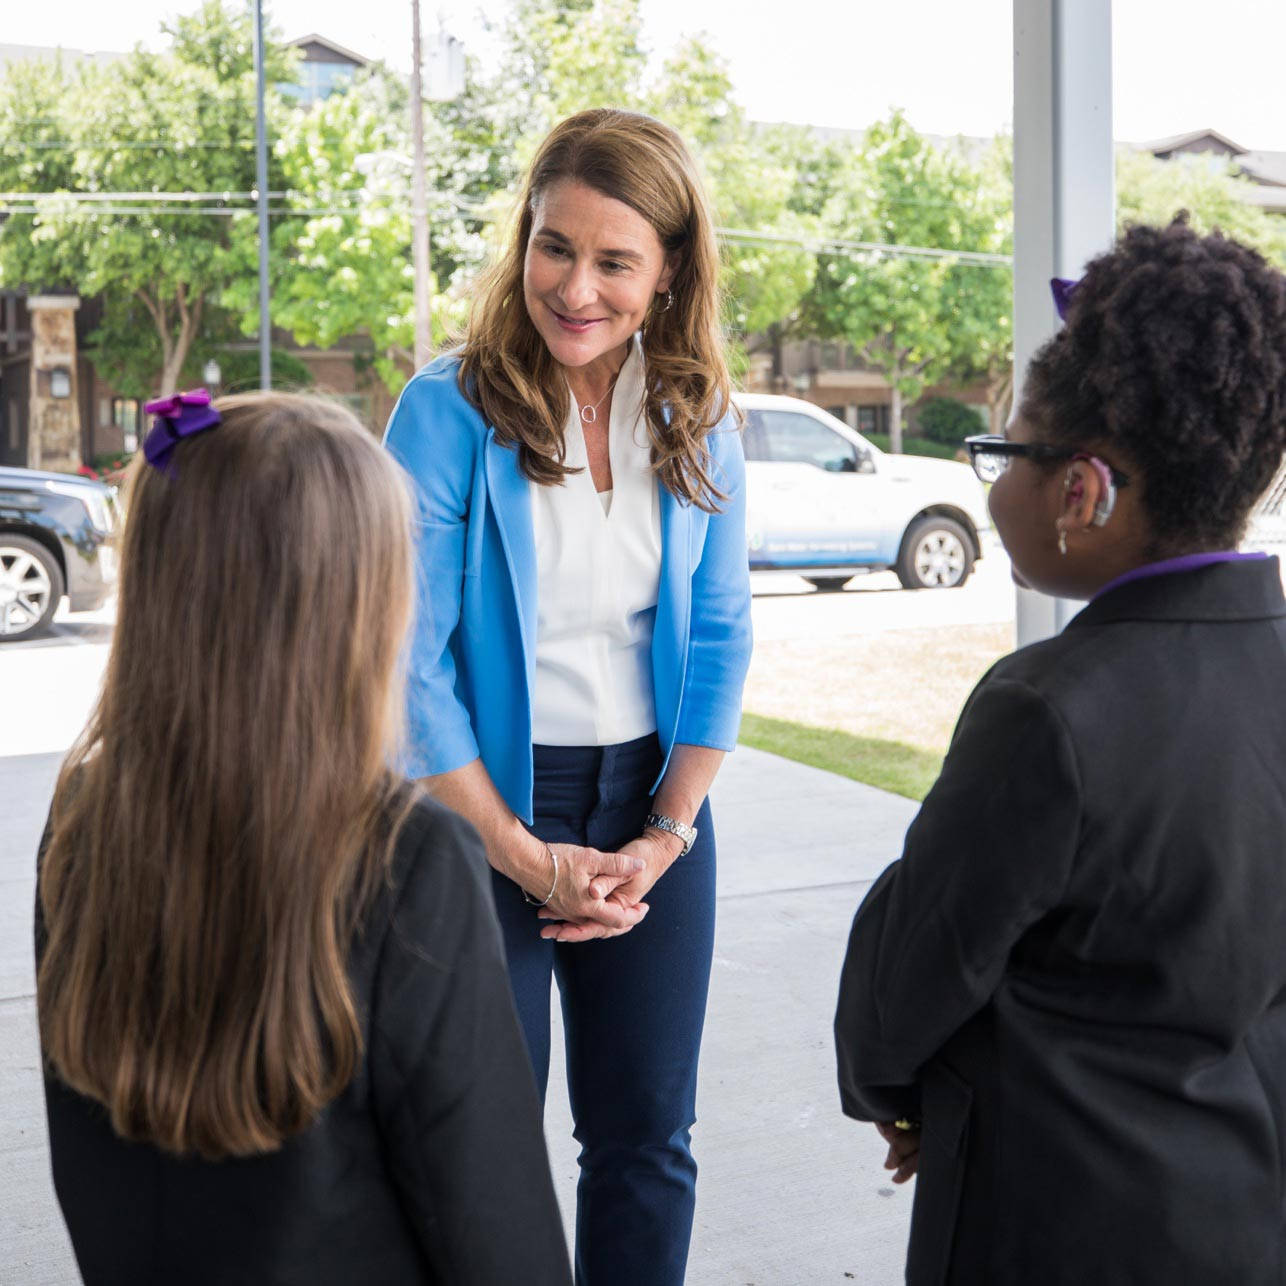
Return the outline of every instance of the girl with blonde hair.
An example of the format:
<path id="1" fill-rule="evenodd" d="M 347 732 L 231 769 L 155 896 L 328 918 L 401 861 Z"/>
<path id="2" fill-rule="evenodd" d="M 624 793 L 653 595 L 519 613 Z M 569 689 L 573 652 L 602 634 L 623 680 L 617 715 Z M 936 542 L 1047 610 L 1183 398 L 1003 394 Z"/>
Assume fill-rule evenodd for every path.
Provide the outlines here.
<path id="1" fill-rule="evenodd" d="M 391 419 L 386 442 L 418 484 L 421 594 L 410 660 L 410 771 L 478 827 L 487 849 L 519 1016 L 542 1091 L 549 1071 L 551 977 L 562 994 L 571 1110 L 581 1148 L 575 1260 L 580 1283 L 676 1285 L 683 1280 L 693 1213 L 696 1169 L 689 1144 L 713 940 L 715 855 L 707 792 L 737 733 L 750 633 L 742 454 L 718 325 L 717 249 L 707 203 L 690 153 L 674 130 L 646 116 L 602 108 L 564 120 L 541 145 L 521 191 L 512 237 L 479 294 L 461 352 L 432 361 L 407 386 Z"/>
<path id="2" fill-rule="evenodd" d="M 513 1011 L 480 843 L 471 828 L 391 771 L 403 704 L 398 664 L 412 597 L 409 493 L 395 466 L 346 410 L 314 398 L 260 394 L 211 402 L 200 390 L 150 405 L 159 415 L 131 478 L 117 625 L 101 700 L 58 781 L 40 864 L 37 916 L 38 1003 L 54 1181 L 85 1283 L 494 1283 L 567 1283 L 570 1276 L 540 1128 L 539 1109 Z"/>

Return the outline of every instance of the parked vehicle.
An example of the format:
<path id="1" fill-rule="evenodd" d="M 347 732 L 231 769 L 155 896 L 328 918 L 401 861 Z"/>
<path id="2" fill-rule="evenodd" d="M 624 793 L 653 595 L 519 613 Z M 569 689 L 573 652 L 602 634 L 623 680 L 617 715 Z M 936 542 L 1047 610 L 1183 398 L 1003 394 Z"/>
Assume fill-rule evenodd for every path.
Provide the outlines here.
<path id="1" fill-rule="evenodd" d="M 72 611 L 89 611 L 101 606 L 115 586 L 117 562 L 115 545 L 119 519 L 115 490 L 104 484 L 79 476 L 0 466 L 0 644 L 28 638 L 47 629 L 65 593 Z"/>
<path id="2" fill-rule="evenodd" d="M 905 588 L 948 588 L 963 585 L 983 552 L 981 536 L 990 526 L 984 490 L 970 466 L 950 461 L 884 453 L 843 422 L 811 403 L 785 396 L 739 394 L 736 399 L 746 414 L 744 443 L 747 462 L 747 534 L 751 570 L 793 570 L 821 591 L 841 590 L 859 570 L 893 569 Z"/>

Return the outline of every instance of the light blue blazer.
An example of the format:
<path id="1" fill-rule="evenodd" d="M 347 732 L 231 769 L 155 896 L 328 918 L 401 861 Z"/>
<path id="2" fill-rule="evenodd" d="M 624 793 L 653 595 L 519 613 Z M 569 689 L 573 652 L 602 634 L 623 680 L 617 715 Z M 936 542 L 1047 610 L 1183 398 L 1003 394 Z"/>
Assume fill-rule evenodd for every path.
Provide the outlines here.
<path id="1" fill-rule="evenodd" d="M 406 772 L 413 778 L 446 772 L 480 758 L 510 808 L 530 823 L 533 785 L 531 718 L 537 612 L 537 582 L 530 481 L 520 472 L 516 450 L 497 443 L 494 431 L 459 390 L 457 357 L 440 357 L 420 371 L 403 390 L 390 419 L 384 442 L 413 480 L 418 506 L 418 605 L 407 665 L 408 692 Z M 740 435 L 730 414 L 708 437 L 716 482 L 730 498 L 715 516 L 678 500 L 659 484 L 662 537 L 661 577 L 651 653 L 656 715 L 665 768 L 675 743 L 733 750 L 739 727 L 742 689 L 751 651 L 750 591 L 745 526 L 744 461 Z"/>

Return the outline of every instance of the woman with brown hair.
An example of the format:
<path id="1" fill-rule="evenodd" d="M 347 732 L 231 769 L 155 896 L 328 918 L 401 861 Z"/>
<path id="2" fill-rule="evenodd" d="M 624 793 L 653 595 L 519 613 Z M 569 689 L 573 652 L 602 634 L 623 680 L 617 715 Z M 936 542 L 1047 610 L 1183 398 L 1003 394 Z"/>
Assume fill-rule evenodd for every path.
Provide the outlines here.
<path id="1" fill-rule="evenodd" d="M 85 1283 L 150 1283 L 563 1283 L 570 1275 L 529 1071 L 512 1005 L 480 842 L 470 827 L 390 771 L 403 705 L 397 664 L 412 604 L 411 500 L 395 466 L 345 410 L 314 398 L 257 394 L 211 404 L 201 391 L 155 404 L 159 417 L 131 478 L 116 633 L 100 703 L 61 772 L 42 854 L 37 909 L 38 1003 L 54 1181 Z"/>
<path id="2" fill-rule="evenodd" d="M 580 1283 L 675 1285 L 683 1280 L 694 1206 L 695 1168 L 689 1144 L 713 940 L 715 856 L 707 793 L 725 753 L 735 745 L 750 637 L 742 455 L 718 326 L 718 257 L 710 214 L 691 156 L 675 131 L 643 115 L 599 109 L 564 120 L 541 145 L 521 191 L 512 237 L 478 295 L 462 351 L 430 363 L 407 386 L 392 417 L 386 442 L 419 485 L 421 595 L 410 659 L 410 772 L 477 826 L 487 848 L 518 1012 L 541 1090 L 548 1076 L 551 978 L 556 976 L 563 1004 L 570 1100 L 582 1152 L 575 1254 Z"/>

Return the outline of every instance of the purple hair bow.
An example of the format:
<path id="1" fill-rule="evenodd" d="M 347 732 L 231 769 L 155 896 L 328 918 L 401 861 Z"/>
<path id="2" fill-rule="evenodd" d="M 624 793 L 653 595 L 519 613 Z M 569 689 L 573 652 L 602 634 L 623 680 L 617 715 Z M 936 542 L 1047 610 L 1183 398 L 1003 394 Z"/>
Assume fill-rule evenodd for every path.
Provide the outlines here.
<path id="1" fill-rule="evenodd" d="M 220 413 L 212 406 L 210 393 L 203 387 L 146 402 L 144 411 L 157 417 L 145 440 L 143 449 L 146 460 L 154 467 L 166 473 L 173 474 L 171 457 L 177 442 L 222 423 Z"/>
<path id="2" fill-rule="evenodd" d="M 1080 283 L 1079 280 L 1075 280 L 1055 277 L 1051 279 L 1050 284 L 1056 310 L 1060 320 L 1065 321 L 1068 307 L 1074 294 Z"/>

